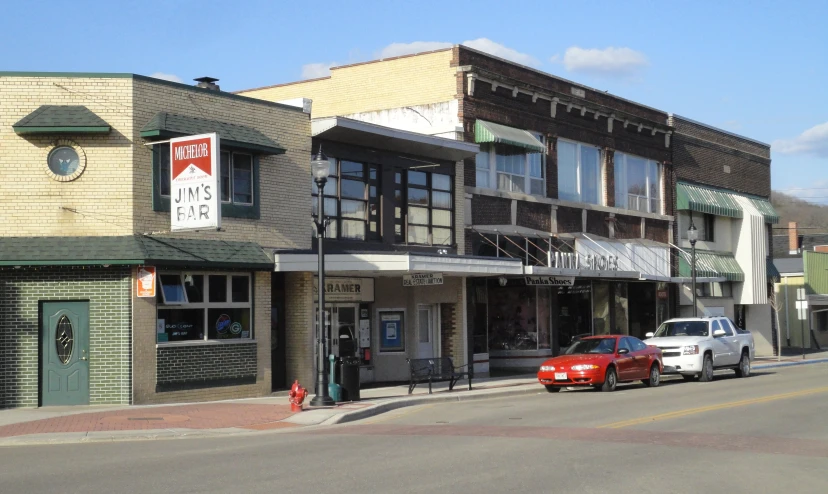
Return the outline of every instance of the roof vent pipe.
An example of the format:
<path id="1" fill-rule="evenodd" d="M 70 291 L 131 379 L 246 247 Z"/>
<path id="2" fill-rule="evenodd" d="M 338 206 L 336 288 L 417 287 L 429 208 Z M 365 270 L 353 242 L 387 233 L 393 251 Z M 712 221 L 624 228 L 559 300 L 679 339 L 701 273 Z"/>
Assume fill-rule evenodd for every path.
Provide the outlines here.
<path id="1" fill-rule="evenodd" d="M 198 82 L 197 87 L 203 88 L 216 91 L 220 91 L 220 86 L 215 83 L 220 80 L 215 78 L 209 77 L 201 77 L 199 78 L 193 79 Z"/>

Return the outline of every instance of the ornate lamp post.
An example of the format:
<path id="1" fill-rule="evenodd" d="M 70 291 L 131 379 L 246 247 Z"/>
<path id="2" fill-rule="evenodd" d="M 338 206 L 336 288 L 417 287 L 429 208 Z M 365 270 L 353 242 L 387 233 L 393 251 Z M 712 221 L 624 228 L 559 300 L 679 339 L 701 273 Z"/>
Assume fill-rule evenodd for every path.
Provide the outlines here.
<path id="1" fill-rule="evenodd" d="M 315 395 L 310 402 L 310 406 L 333 406 L 336 402 L 329 396 L 328 381 L 327 356 L 330 337 L 329 328 L 325 323 L 325 307 L 324 288 L 325 284 L 324 261 L 324 240 L 327 222 L 324 218 L 324 190 L 330 171 L 329 159 L 322 153 L 321 144 L 318 154 L 313 157 L 311 163 L 312 176 L 318 188 L 317 218 L 314 222 L 317 234 L 318 252 L 318 291 L 317 356 L 317 376 L 315 388 Z"/>
<path id="2" fill-rule="evenodd" d="M 698 239 L 698 231 L 691 218 L 691 224 L 687 233 L 687 237 L 691 245 L 691 285 L 692 293 L 693 313 L 693 317 L 697 317 L 697 303 L 696 280 L 696 253 L 695 246 Z"/>

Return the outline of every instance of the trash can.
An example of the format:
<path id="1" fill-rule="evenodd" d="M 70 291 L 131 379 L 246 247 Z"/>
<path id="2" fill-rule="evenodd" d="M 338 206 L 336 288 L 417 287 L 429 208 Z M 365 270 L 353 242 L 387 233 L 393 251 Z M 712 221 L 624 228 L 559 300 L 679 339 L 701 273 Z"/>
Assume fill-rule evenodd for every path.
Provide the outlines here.
<path id="1" fill-rule="evenodd" d="M 339 377 L 337 372 L 335 372 L 337 367 L 335 357 L 332 353 L 329 357 L 329 363 L 330 361 L 329 370 L 330 373 L 328 386 L 329 396 L 336 402 L 342 402 L 342 389 L 339 383 Z"/>
<path id="2" fill-rule="evenodd" d="M 343 401 L 360 401 L 360 380 L 359 369 L 360 359 L 357 357 L 344 357 L 339 360 L 339 376 Z"/>

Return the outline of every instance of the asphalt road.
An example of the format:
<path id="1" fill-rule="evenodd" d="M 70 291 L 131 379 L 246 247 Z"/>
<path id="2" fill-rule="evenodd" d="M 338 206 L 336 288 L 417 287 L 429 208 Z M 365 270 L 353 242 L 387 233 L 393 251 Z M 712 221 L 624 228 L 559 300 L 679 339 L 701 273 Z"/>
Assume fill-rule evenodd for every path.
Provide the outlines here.
<path id="1" fill-rule="evenodd" d="M 771 369 L 744 379 L 721 377 L 711 383 L 666 382 L 653 390 L 639 385 L 622 385 L 617 392 L 571 391 L 548 395 L 541 387 L 537 395 L 415 407 L 341 426 L 247 436 L 66 445 L 9 447 L 0 449 L 0 493 L 80 492 L 85 493 L 237 493 L 342 492 L 381 493 L 398 492 L 701 493 L 828 492 L 828 364 Z"/>

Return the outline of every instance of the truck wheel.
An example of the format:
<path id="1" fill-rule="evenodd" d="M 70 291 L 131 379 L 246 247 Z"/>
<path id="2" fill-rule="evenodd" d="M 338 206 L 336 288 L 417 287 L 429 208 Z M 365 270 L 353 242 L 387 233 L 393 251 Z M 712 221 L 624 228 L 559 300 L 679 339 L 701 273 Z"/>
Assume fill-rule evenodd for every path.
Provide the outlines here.
<path id="1" fill-rule="evenodd" d="M 614 367 L 609 367 L 606 373 L 604 382 L 600 389 L 604 392 L 610 392 L 616 390 L 617 380 L 617 375 Z"/>
<path id="2" fill-rule="evenodd" d="M 550 393 L 554 393 L 559 392 L 561 388 L 557 386 L 551 385 L 545 385 L 546 391 Z"/>
<path id="3" fill-rule="evenodd" d="M 751 365 L 749 356 L 748 352 L 743 352 L 740 359 L 739 364 L 735 371 L 737 377 L 749 377 L 751 370 Z"/>
<path id="4" fill-rule="evenodd" d="M 708 382 L 713 380 L 713 367 L 712 358 L 709 353 L 704 355 L 702 370 L 698 379 L 702 382 Z"/>
<path id="5" fill-rule="evenodd" d="M 657 387 L 660 383 L 660 373 L 659 369 L 658 364 L 653 364 L 650 370 L 649 378 L 642 381 L 647 387 Z"/>

